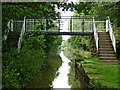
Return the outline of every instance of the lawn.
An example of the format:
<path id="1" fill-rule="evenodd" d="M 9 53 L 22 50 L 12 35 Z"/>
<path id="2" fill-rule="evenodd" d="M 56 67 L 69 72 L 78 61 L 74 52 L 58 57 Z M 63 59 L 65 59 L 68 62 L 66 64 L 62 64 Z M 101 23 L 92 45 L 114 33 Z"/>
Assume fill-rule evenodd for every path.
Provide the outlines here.
<path id="1" fill-rule="evenodd" d="M 80 62 L 82 65 L 86 73 L 90 78 L 92 83 L 90 84 L 93 84 L 95 87 L 100 88 L 102 87 L 100 86 L 110 88 L 118 88 L 118 65 L 106 64 L 102 64 L 100 61 L 99 63 L 100 59 L 96 58 L 78 58 L 76 59 L 81 59 L 85 61 L 80 61 Z M 92 81 L 94 81 L 94 85 L 93 83 Z"/>

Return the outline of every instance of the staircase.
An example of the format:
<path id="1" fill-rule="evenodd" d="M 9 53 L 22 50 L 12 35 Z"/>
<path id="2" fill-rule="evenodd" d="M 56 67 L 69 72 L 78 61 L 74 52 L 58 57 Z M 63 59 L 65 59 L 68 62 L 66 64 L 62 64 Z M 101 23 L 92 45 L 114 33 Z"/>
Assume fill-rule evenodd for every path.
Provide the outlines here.
<path id="1" fill-rule="evenodd" d="M 9 44 L 10 42 L 12 47 L 17 47 L 18 41 L 20 36 L 20 32 L 10 32 L 8 36 L 7 41 Z"/>
<path id="2" fill-rule="evenodd" d="M 112 43 L 108 32 L 98 32 L 99 42 L 99 50 L 98 54 L 99 52 L 98 56 L 100 59 L 107 60 L 111 60 L 116 59 L 116 58 L 113 46 L 112 47 Z"/>

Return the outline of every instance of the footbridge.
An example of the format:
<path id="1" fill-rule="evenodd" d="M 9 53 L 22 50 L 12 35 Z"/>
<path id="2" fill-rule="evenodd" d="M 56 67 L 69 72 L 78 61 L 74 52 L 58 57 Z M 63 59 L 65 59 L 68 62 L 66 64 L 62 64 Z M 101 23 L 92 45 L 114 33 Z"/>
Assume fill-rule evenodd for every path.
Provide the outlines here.
<path id="1" fill-rule="evenodd" d="M 102 19 L 100 19 L 92 17 L 91 18 L 89 17 L 69 16 L 60 16 L 62 17 L 50 18 L 45 18 L 37 19 L 39 18 L 33 19 L 25 17 L 24 16 L 24 20 L 12 20 L 8 21 L 8 25 L 7 23 L 8 29 L 4 32 L 6 32 L 5 39 L 7 39 L 7 37 L 6 35 L 10 32 L 17 32 L 21 35 L 17 35 L 19 36 L 17 47 L 18 47 L 18 52 L 20 52 L 20 49 L 22 42 L 23 37 L 25 32 L 32 33 L 33 33 L 33 31 L 35 35 L 39 35 L 43 34 L 48 35 L 93 35 L 94 37 L 96 51 L 94 51 L 98 54 L 102 53 L 103 50 L 104 52 L 104 48 L 107 48 L 107 46 L 110 43 L 105 43 L 105 42 L 109 42 L 108 39 L 110 36 L 110 41 L 112 42 L 112 46 L 115 53 L 116 51 L 116 42 L 114 34 L 110 20 L 110 18 L 109 17 Z M 105 55 L 107 54 L 109 53 L 105 53 Z M 37 33 L 35 33 L 36 32 L 37 30 Z M 102 42 L 103 40 L 104 42 Z M 103 37 L 105 38 L 102 38 Z M 105 46 L 106 44 L 106 47 Z"/>

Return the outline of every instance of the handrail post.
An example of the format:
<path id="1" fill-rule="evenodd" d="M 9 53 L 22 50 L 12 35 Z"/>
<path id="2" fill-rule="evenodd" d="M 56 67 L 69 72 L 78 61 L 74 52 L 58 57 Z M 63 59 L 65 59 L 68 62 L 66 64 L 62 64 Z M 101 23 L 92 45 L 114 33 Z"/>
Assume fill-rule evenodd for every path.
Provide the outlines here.
<path id="1" fill-rule="evenodd" d="M 72 33 L 72 18 L 71 16 L 70 23 L 70 30 Z"/>
<path id="2" fill-rule="evenodd" d="M 108 32 L 109 26 L 109 21 L 107 17 L 106 24 L 106 32 Z"/>
<path id="3" fill-rule="evenodd" d="M 8 28 L 11 29 L 9 30 L 13 32 L 13 20 L 10 20 L 10 22 L 8 26 Z"/>
<path id="4" fill-rule="evenodd" d="M 58 30 L 60 33 L 60 16 L 58 20 L 59 26 Z"/>
<path id="5" fill-rule="evenodd" d="M 26 32 L 26 16 L 24 17 L 25 23 L 25 28 L 24 26 Z"/>

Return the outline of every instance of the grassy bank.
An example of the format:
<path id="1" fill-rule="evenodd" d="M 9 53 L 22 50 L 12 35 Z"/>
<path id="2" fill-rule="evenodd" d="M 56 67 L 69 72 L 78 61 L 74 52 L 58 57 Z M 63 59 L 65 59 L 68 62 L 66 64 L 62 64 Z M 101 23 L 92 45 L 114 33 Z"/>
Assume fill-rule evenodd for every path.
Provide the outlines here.
<path id="1" fill-rule="evenodd" d="M 67 50 L 64 52 L 69 52 L 70 54 L 70 52 L 75 54 L 73 58 L 73 55 L 71 58 L 75 60 L 75 59 L 79 59 L 84 60 L 78 63 L 82 64 L 83 68 L 84 68 L 85 72 L 90 78 L 91 79 L 90 82 L 90 87 L 93 86 L 98 89 L 103 88 L 118 88 L 119 85 L 117 84 L 119 84 L 118 81 L 119 80 L 118 75 L 119 75 L 118 72 L 118 65 L 108 64 L 103 64 L 101 61 L 103 60 L 93 57 L 91 57 L 90 53 L 86 51 L 84 53 L 84 50 L 77 50 L 69 48 L 64 49 Z M 84 55 L 81 54 L 85 53 L 84 54 Z M 70 57 L 69 54 L 68 57 Z M 76 58 L 75 56 L 76 54 Z M 73 60 L 72 62 L 74 62 Z"/>
<path id="2" fill-rule="evenodd" d="M 77 58 L 83 60 L 85 60 L 80 62 L 82 65 L 86 73 L 91 79 L 90 84 L 94 86 L 96 88 L 118 88 L 118 65 L 103 64 L 100 62 L 99 62 L 100 60 L 96 58 Z"/>

